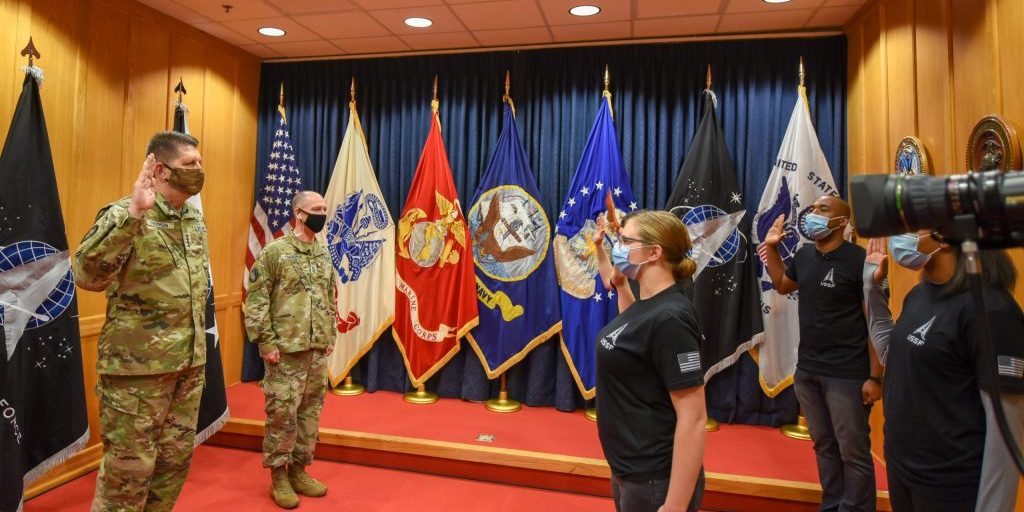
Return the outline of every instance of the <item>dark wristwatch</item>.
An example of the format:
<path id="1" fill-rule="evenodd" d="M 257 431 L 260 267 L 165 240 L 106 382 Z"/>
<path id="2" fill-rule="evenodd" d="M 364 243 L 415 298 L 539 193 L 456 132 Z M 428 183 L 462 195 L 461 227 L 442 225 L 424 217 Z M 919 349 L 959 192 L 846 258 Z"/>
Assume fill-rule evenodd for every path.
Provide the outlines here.
<path id="1" fill-rule="evenodd" d="M 882 377 L 880 376 L 869 376 L 868 379 L 869 380 L 881 385 L 883 384 Z"/>

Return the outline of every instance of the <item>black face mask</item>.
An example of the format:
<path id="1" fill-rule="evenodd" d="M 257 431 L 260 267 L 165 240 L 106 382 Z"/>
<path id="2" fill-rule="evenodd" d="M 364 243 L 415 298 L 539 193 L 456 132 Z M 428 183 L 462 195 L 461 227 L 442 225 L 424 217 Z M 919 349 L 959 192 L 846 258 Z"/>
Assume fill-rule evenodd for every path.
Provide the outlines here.
<path id="1" fill-rule="evenodd" d="M 323 228 L 327 219 L 327 214 L 320 214 L 305 212 L 303 212 L 308 214 L 306 220 L 302 223 L 314 233 L 319 233 Z"/>

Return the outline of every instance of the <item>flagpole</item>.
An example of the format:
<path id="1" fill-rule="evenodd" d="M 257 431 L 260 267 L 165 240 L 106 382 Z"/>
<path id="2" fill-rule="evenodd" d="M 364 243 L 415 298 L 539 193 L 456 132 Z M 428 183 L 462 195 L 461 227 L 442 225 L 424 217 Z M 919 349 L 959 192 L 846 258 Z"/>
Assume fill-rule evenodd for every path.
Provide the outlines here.
<path id="1" fill-rule="evenodd" d="M 719 422 L 708 414 L 706 418 L 705 431 L 708 432 L 714 432 L 719 430 L 720 426 Z M 706 71 L 705 90 L 710 93 L 712 89 L 712 70 L 711 65 L 709 62 L 706 67 Z"/>
<path id="2" fill-rule="evenodd" d="M 409 392 L 404 395 L 404 400 L 409 403 L 418 404 L 430 404 L 438 401 L 438 395 L 433 393 L 427 392 L 424 384 L 418 384 L 415 391 Z M 438 76 L 435 74 L 433 85 L 433 97 L 431 103 L 432 114 L 437 115 L 439 110 L 438 89 Z M 438 118 L 438 124 L 440 123 Z"/>
<path id="3" fill-rule="evenodd" d="M 331 391 L 334 395 L 341 396 L 357 396 L 361 394 L 365 391 L 365 387 L 361 385 L 354 383 L 350 370 L 349 374 L 345 378 L 343 382 L 340 386 L 333 387 Z M 356 103 L 356 89 L 354 75 L 351 80 L 350 91 L 350 100 L 349 104 L 350 110 L 350 115 L 355 115 Z"/>
<path id="4" fill-rule="evenodd" d="M 780 429 L 781 433 L 786 436 L 794 439 L 803 440 L 812 440 L 806 419 L 801 410 L 797 419 L 797 423 L 784 425 Z M 799 63 L 799 93 L 805 102 L 807 101 L 805 90 L 805 72 L 804 67 L 803 58 L 801 55 Z"/>

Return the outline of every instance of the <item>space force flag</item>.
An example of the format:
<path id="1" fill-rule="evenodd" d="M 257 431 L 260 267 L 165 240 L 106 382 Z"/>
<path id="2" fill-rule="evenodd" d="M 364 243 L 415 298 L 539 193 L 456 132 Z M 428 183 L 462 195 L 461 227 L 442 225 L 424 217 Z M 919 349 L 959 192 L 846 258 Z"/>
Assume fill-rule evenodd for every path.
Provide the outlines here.
<path id="1" fill-rule="evenodd" d="M 787 267 L 797 250 L 811 239 L 800 231 L 801 220 L 809 211 L 814 200 L 823 195 L 838 195 L 832 175 L 820 145 L 810 117 L 805 88 L 801 85 L 796 103 L 777 157 L 753 221 L 754 244 L 760 244 L 778 215 L 786 215 L 785 236 L 777 248 Z M 784 296 L 775 291 L 762 263 L 757 259 L 764 327 L 764 342 L 757 348 L 761 388 L 770 397 L 774 397 L 792 383 L 797 361 L 799 333 L 797 292 Z"/>
<path id="2" fill-rule="evenodd" d="M 516 128 L 513 107 L 509 98 L 504 106 L 503 126 L 491 161 L 471 202 L 468 219 L 476 271 L 476 292 L 479 303 L 480 324 L 466 337 L 482 362 L 489 378 L 495 378 L 526 356 L 529 351 L 558 332 L 561 326 L 555 270 L 550 247 L 550 226 L 548 218 L 536 198 L 539 194 Z"/>
<path id="3" fill-rule="evenodd" d="M 619 312 L 614 290 L 605 290 L 598 272 L 598 265 L 592 242 L 598 216 L 606 213 L 605 201 L 609 196 L 619 214 L 637 209 L 617 140 L 611 104 L 611 94 L 605 89 L 599 109 L 558 218 L 554 243 L 554 255 L 560 289 L 560 303 L 563 321 L 562 348 L 576 382 L 584 398 L 594 398 L 596 391 L 596 358 L 595 347 L 597 333 Z M 610 251 L 609 243 L 604 249 Z"/>
<path id="4" fill-rule="evenodd" d="M 41 71 L 30 64 L 0 159 L 0 334 L 0 512 L 20 511 L 24 487 L 84 447 L 89 438 L 76 295 L 47 129 L 35 77 Z"/>
<path id="5" fill-rule="evenodd" d="M 398 225 L 394 334 L 413 385 L 421 386 L 459 351 L 458 340 L 478 324 L 478 309 L 474 283 L 475 278 L 469 234 L 457 195 L 441 134 L 437 99 L 432 102 L 431 126 Z"/>
<path id="6" fill-rule="evenodd" d="M 674 188 L 667 202 L 667 208 L 681 218 L 688 228 L 692 243 L 691 255 L 698 265 L 693 278 L 693 303 L 705 338 L 700 347 L 706 383 L 718 372 L 735 362 L 742 353 L 760 342 L 761 321 L 759 310 L 759 294 L 752 270 L 751 252 L 745 233 L 749 233 L 750 224 L 716 109 L 717 98 L 710 89 L 703 92 L 703 115 L 685 158 Z"/>
<path id="7" fill-rule="evenodd" d="M 208 271 L 209 284 L 205 310 L 206 327 L 205 336 L 206 347 L 205 382 L 200 402 L 194 444 L 198 446 L 222 428 L 229 418 L 229 414 L 219 342 L 219 331 L 217 323 L 212 276 L 212 267 Z M 187 118 L 188 108 L 179 100 L 175 106 L 175 114 L 173 124 L 173 131 L 190 134 Z M 197 194 L 186 200 L 204 214 L 200 194 Z M 180 81 L 176 88 L 182 95 L 186 92 Z"/>
<path id="8" fill-rule="evenodd" d="M 334 387 L 348 375 L 351 369 L 393 322 L 395 309 L 395 226 L 380 190 L 369 155 L 365 137 L 353 99 L 349 105 L 350 115 L 337 160 L 325 195 L 329 216 L 324 235 L 336 275 L 336 295 L 337 333 L 333 351 L 328 362 L 328 370 L 331 383 Z"/>

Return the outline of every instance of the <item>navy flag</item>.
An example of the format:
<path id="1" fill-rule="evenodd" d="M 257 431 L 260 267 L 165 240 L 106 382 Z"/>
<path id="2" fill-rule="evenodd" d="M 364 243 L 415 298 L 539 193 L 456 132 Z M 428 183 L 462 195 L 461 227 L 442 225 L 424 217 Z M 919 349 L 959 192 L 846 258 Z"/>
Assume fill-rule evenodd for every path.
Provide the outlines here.
<path id="1" fill-rule="evenodd" d="M 750 229 L 750 217 L 746 213 L 733 165 L 716 111 L 717 99 L 711 89 L 703 92 L 703 115 L 685 158 L 673 190 L 665 207 L 680 217 L 687 226 L 693 245 L 690 256 L 698 263 L 691 291 L 698 318 L 705 339 L 701 345 L 701 360 L 704 364 L 705 382 L 734 362 L 763 337 L 759 309 L 759 297 L 754 274 L 750 246 L 745 235 Z"/>
<path id="2" fill-rule="evenodd" d="M 596 359 L 595 346 L 597 333 L 618 313 L 618 300 L 613 290 L 606 290 L 602 283 L 592 240 L 599 216 L 607 212 L 605 201 L 610 198 L 620 216 L 637 208 L 617 140 L 611 104 L 611 94 L 605 89 L 598 113 L 558 218 L 554 243 L 554 254 L 560 289 L 560 299 L 563 322 L 562 347 L 576 382 L 584 398 L 591 399 L 596 395 Z M 610 244 L 605 244 L 605 250 L 610 251 Z"/>
<path id="3" fill-rule="evenodd" d="M 206 345 L 205 384 L 201 398 L 194 444 L 198 446 L 219 430 L 229 420 L 229 414 L 222 365 L 212 279 L 212 270 L 208 270 L 208 293 L 205 310 L 206 326 Z M 179 100 L 176 104 L 173 125 L 173 131 L 190 134 L 187 119 L 188 108 Z M 189 197 L 188 201 L 202 213 L 203 209 L 200 195 Z"/>
<path id="4" fill-rule="evenodd" d="M 551 252 L 551 229 L 548 217 L 537 200 L 539 193 L 515 124 L 514 107 L 506 96 L 503 125 L 494 154 L 474 196 L 467 216 L 473 247 L 480 322 L 466 337 L 480 359 L 489 378 L 493 379 L 524 358 L 533 348 L 556 334 L 561 328 L 555 270 Z"/>
<path id="5" fill-rule="evenodd" d="M 47 129 L 35 76 L 41 76 L 39 69 L 29 66 L 0 161 L 0 331 L 0 511 L 20 511 L 24 487 L 84 447 L 89 438 L 76 295 Z"/>

